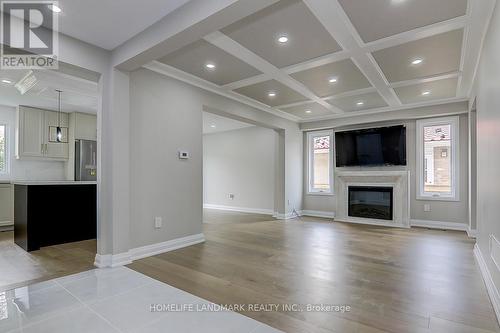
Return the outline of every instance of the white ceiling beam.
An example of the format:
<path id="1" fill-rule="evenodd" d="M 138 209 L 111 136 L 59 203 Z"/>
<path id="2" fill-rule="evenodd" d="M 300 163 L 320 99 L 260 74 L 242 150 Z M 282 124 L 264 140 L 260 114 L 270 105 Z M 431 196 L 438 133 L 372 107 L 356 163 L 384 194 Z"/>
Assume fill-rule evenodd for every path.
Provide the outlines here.
<path id="1" fill-rule="evenodd" d="M 218 31 L 217 31 L 204 37 L 206 41 L 214 45 L 252 66 L 265 74 L 269 75 L 269 77 L 283 84 L 304 96 L 314 102 L 318 103 L 334 113 L 343 113 L 343 111 L 321 99 L 301 83 L 291 77 L 264 59 L 244 47 L 229 37 Z"/>
<path id="2" fill-rule="evenodd" d="M 459 79 L 457 97 L 470 97 L 472 93 L 472 90 L 478 67 L 484 40 L 494 11 L 496 0 L 469 0 L 469 4 L 468 13 L 470 22 L 468 27 L 463 50 L 462 58 L 462 77 Z"/>
<path id="3" fill-rule="evenodd" d="M 367 43 L 362 47 L 365 52 L 372 52 L 403 44 L 432 36 L 451 31 L 463 28 L 467 26 L 468 20 L 467 15 L 440 22 L 430 25 L 418 28 L 391 36 Z"/>
<path id="4" fill-rule="evenodd" d="M 278 0 L 192 0 L 187 3 L 144 30 L 113 50 L 112 55 L 112 65 L 126 71 L 132 71 L 149 62 L 160 58 L 200 39 L 212 32 L 218 30 L 277 2 Z"/>
<path id="5" fill-rule="evenodd" d="M 347 59 L 351 57 L 351 52 L 342 50 L 331 54 L 329 54 L 316 58 L 297 64 L 286 67 L 282 69 L 285 73 L 290 74 L 314 68 L 331 63 Z"/>
<path id="6" fill-rule="evenodd" d="M 341 45 L 343 49 L 352 52 L 352 59 L 369 81 L 376 89 L 389 106 L 399 106 L 402 105 L 393 89 L 388 86 L 388 82 L 378 65 L 372 56 L 363 49 L 364 43 L 337 0 L 323 1 L 325 0 L 303 0 L 311 11 L 318 19 L 335 40 Z"/>
<path id="7" fill-rule="evenodd" d="M 233 82 L 227 84 L 222 86 L 224 89 L 229 90 L 233 90 L 258 83 L 267 81 L 271 79 L 269 75 L 265 74 L 259 74 L 259 75 Z"/>
<path id="8" fill-rule="evenodd" d="M 455 78 L 459 78 L 461 76 L 461 72 L 450 72 L 448 73 L 440 74 L 423 78 L 414 79 L 402 81 L 394 82 L 389 84 L 390 87 L 395 88 L 407 86 L 414 85 L 431 82 L 447 79 Z"/>
<path id="9" fill-rule="evenodd" d="M 343 93 L 323 97 L 324 100 L 330 100 L 339 99 L 345 97 L 357 96 L 360 95 L 370 93 L 377 92 L 376 88 L 372 87 L 367 87 L 369 88 L 364 88 L 345 92 Z"/>
<path id="10" fill-rule="evenodd" d="M 228 91 L 218 85 L 170 66 L 158 61 L 152 61 L 152 62 L 143 66 L 145 68 L 160 74 L 168 76 L 197 87 L 242 103 L 254 108 L 261 110 L 282 118 L 297 122 L 300 118 L 285 112 L 277 110 L 255 100 L 231 91 Z"/>

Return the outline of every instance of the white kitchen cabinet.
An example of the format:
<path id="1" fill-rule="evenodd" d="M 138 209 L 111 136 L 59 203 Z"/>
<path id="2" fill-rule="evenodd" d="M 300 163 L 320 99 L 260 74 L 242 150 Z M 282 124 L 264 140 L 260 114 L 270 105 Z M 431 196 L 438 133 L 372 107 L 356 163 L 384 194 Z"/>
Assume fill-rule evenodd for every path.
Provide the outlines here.
<path id="1" fill-rule="evenodd" d="M 56 160 L 64 160 L 68 159 L 68 133 L 69 121 L 67 113 L 61 113 L 61 124 L 63 136 L 62 142 L 56 142 L 56 129 L 58 125 L 58 112 L 44 110 L 23 106 L 19 106 L 17 112 L 16 145 L 16 157 L 21 159 L 26 158 L 51 159 Z"/>
<path id="2" fill-rule="evenodd" d="M 74 113 L 75 121 L 74 129 L 75 133 L 75 139 L 97 141 L 97 119 L 96 115 L 87 114 L 81 113 Z"/>
<path id="3" fill-rule="evenodd" d="M 7 183 L 0 183 L 0 227 L 9 226 L 13 224 L 13 192 L 11 186 L 11 184 Z"/>

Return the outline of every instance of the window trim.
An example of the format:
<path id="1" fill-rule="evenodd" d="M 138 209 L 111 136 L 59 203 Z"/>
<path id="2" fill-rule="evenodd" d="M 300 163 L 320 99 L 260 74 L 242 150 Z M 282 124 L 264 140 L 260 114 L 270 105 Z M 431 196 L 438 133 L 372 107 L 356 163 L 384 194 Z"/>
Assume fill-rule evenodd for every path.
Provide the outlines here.
<path id="1" fill-rule="evenodd" d="M 10 149 L 9 125 L 6 123 L 0 122 L 0 126 L 4 126 L 5 146 L 5 171 L 0 170 L 0 176 L 1 176 L 5 177 L 10 175 Z"/>
<path id="2" fill-rule="evenodd" d="M 416 197 L 417 200 L 451 201 L 460 201 L 459 194 L 459 178 L 460 172 L 459 168 L 460 124 L 459 116 L 448 116 L 450 117 L 431 118 L 416 121 L 416 138 L 417 142 L 416 147 L 417 176 Z M 452 154 L 451 167 L 451 185 L 452 189 L 451 194 L 444 194 L 436 192 L 424 192 L 424 146 L 423 129 L 427 126 L 449 125 L 451 126 L 451 150 Z"/>
<path id="3" fill-rule="evenodd" d="M 333 130 L 324 130 L 322 131 L 307 132 L 307 193 L 308 195 L 329 196 L 334 196 L 334 158 L 333 154 L 334 140 L 334 134 Z M 318 136 L 330 136 L 330 156 L 329 160 L 330 166 L 329 171 L 330 187 L 330 191 L 313 190 L 313 170 L 312 166 L 313 156 L 313 138 Z"/>

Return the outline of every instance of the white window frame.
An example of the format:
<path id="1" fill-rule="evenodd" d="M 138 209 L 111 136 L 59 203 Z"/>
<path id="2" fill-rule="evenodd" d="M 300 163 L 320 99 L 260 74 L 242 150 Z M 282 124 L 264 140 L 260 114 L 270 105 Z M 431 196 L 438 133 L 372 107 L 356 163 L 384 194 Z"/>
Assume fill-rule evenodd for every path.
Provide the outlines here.
<path id="1" fill-rule="evenodd" d="M 416 147 L 417 177 L 417 200 L 424 200 L 449 201 L 459 201 L 459 154 L 460 136 L 459 138 L 460 125 L 458 116 L 452 116 L 448 117 L 434 118 L 419 120 L 416 121 L 416 138 L 417 142 Z M 451 193 L 425 192 L 424 187 L 424 139 L 423 135 L 424 127 L 431 126 L 438 126 L 440 125 L 450 125 L 451 129 L 451 149 L 452 153 L 451 168 L 451 185 L 452 189 Z"/>
<path id="2" fill-rule="evenodd" d="M 0 127 L 2 126 L 4 127 L 5 143 L 5 169 L 4 171 L 0 170 L 0 176 L 8 176 L 10 173 L 10 145 L 9 128 L 8 124 L 0 122 Z"/>
<path id="3" fill-rule="evenodd" d="M 307 164 L 307 179 L 308 195 L 334 195 L 334 158 L 333 154 L 334 140 L 334 135 L 333 130 L 325 130 L 323 131 L 316 131 L 307 133 L 307 157 L 308 155 Z M 312 166 L 314 150 L 313 147 L 313 139 L 319 136 L 330 136 L 330 149 L 329 155 L 330 159 L 329 161 L 330 165 L 329 169 L 330 191 L 318 190 L 313 188 L 314 180 L 314 169 Z"/>

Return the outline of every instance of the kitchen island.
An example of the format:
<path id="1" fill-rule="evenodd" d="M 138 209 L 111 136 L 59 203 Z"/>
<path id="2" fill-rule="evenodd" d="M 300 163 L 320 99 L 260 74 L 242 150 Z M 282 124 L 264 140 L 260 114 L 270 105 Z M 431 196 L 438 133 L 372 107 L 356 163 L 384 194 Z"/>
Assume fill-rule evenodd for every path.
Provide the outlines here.
<path id="1" fill-rule="evenodd" d="M 96 238 L 97 220 L 97 183 L 90 181 L 55 181 L 51 182 L 25 181 L 13 182 L 14 186 L 14 240 L 17 245 L 27 251 L 37 250 L 41 247 Z"/>

